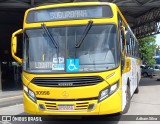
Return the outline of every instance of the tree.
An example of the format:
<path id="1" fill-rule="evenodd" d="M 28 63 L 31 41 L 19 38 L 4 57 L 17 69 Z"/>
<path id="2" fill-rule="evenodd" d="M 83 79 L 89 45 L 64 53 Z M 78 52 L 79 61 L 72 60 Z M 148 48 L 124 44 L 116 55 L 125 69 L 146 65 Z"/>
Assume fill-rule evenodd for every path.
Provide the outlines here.
<path id="1" fill-rule="evenodd" d="M 156 48 L 156 43 L 155 45 L 156 41 L 156 36 L 149 36 L 138 40 L 139 42 L 139 49 L 140 55 L 142 59 L 144 64 L 148 65 L 152 65 L 156 63 L 155 59 L 153 58 Z"/>

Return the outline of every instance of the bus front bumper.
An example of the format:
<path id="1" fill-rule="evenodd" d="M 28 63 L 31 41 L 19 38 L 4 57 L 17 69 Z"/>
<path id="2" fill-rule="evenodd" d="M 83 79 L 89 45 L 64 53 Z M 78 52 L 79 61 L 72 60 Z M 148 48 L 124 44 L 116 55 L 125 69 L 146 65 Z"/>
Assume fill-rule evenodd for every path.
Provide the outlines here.
<path id="1" fill-rule="evenodd" d="M 111 114 L 121 112 L 121 106 L 122 106 L 121 102 L 121 98 L 118 92 L 116 92 L 104 100 L 99 103 L 98 104 L 98 100 L 80 101 L 47 101 L 37 100 L 37 103 L 34 103 L 24 92 L 24 110 L 25 112 L 30 114 L 45 115 L 98 115 Z M 67 104 L 76 106 L 76 110 L 70 111 L 63 111 L 57 110 L 57 105 L 59 105 L 60 104 Z M 87 106 L 91 104 L 94 104 L 94 106 L 93 108 L 89 110 Z M 44 105 L 44 110 L 40 109 L 39 104 Z M 77 103 L 79 106 L 81 107 L 77 107 Z M 50 107 L 47 107 L 48 106 Z"/>

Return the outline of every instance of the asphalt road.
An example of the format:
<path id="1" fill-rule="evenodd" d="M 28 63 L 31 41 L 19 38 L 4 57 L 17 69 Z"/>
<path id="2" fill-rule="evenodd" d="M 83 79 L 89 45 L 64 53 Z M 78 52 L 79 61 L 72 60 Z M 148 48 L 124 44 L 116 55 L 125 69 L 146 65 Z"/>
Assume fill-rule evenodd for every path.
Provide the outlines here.
<path id="1" fill-rule="evenodd" d="M 134 94 L 134 97 L 133 95 L 129 112 L 125 115 L 135 115 L 139 117 L 141 117 L 141 115 L 150 115 L 152 118 L 152 115 L 159 115 L 159 119 L 160 117 L 160 81 L 157 81 L 153 79 L 147 78 L 143 78 L 140 83 L 140 90 L 139 94 Z M 64 124 L 68 123 L 73 124 L 80 124 L 84 123 L 89 124 L 87 123 L 98 124 L 159 124 L 160 122 L 160 121 L 123 121 L 123 117 L 123 116 L 115 115 L 111 115 L 109 118 L 110 118 L 110 121 L 106 121 L 108 117 L 104 116 L 98 117 L 100 116 L 93 117 L 89 117 L 85 118 L 77 117 L 73 119 L 72 118 L 66 119 L 62 118 L 58 118 L 58 119 L 53 116 L 51 117 L 50 118 L 49 122 L 45 122 L 48 124 L 49 123 Z M 0 108 L 0 115 L 25 115 L 24 111 L 23 110 L 23 104 L 18 104 L 18 105 L 7 107 Z M 5 124 L 22 124 L 22 122 L 0 122 L 0 123 Z M 44 122 L 34 122 L 37 124 L 44 124 Z M 118 116 L 118 120 L 121 120 L 122 118 L 122 121 L 116 121 L 115 120 L 115 116 L 117 118 Z M 29 122 L 23 122 L 23 124 L 28 124 L 28 123 Z M 128 118 L 133 116 L 125 116 Z M 33 124 L 35 123 L 31 122 L 29 124 Z"/>

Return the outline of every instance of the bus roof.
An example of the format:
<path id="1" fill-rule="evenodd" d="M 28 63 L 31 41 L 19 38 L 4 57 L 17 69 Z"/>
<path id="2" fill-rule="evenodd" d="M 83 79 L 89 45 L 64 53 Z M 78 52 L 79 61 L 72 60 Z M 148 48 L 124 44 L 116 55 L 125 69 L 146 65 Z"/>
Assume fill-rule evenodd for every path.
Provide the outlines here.
<path id="1" fill-rule="evenodd" d="M 28 9 L 28 11 L 42 9 L 55 8 L 60 7 L 75 6 L 81 6 L 96 5 L 110 5 L 111 6 L 116 5 L 116 4 L 108 2 L 74 2 L 70 3 L 60 3 L 56 4 L 46 5 L 36 7 Z"/>

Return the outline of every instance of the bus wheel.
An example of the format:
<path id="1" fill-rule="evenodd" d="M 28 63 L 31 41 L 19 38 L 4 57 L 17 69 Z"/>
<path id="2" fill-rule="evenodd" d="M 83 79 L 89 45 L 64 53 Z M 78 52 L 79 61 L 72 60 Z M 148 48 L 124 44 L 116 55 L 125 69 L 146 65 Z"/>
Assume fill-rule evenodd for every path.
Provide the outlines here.
<path id="1" fill-rule="evenodd" d="M 137 74 L 137 87 L 135 91 L 136 94 L 139 93 L 139 81 L 138 83 L 139 79 Z"/>
<path id="2" fill-rule="evenodd" d="M 121 114 L 123 114 L 127 113 L 130 107 L 131 97 L 130 89 L 128 85 L 127 87 L 126 96 L 126 104 L 124 109 Z"/>
<path id="3" fill-rule="evenodd" d="M 148 77 L 148 73 L 144 72 L 143 75 L 143 77 Z"/>

